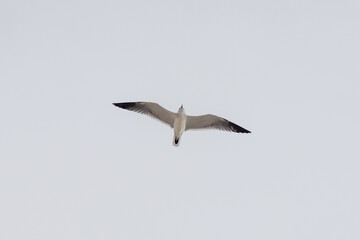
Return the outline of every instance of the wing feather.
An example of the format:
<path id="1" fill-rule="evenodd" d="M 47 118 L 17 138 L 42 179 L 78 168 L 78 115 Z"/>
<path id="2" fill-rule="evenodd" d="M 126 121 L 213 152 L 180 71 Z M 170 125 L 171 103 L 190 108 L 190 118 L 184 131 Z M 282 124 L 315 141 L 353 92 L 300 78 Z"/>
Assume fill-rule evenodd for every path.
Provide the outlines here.
<path id="1" fill-rule="evenodd" d="M 112 104 L 116 106 L 127 110 L 136 112 L 147 115 L 151 117 L 155 118 L 170 126 L 172 128 L 174 127 L 174 123 L 176 116 L 176 114 L 170 111 L 169 111 L 158 104 L 157 103 L 149 102 L 124 102 L 122 103 L 114 103 Z"/>
<path id="2" fill-rule="evenodd" d="M 250 131 L 243 128 L 234 123 L 229 121 L 226 119 L 210 114 L 206 114 L 208 115 L 194 116 L 187 116 L 187 119 L 186 126 L 185 130 L 198 129 L 214 129 L 228 131 L 240 133 L 250 133 Z"/>

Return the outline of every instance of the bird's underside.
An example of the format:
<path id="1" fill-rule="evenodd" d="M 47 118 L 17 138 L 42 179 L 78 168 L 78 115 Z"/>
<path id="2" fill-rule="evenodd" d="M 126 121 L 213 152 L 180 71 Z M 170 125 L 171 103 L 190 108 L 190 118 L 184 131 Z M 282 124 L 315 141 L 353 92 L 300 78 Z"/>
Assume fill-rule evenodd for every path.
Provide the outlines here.
<path id="1" fill-rule="evenodd" d="M 198 116 L 188 116 L 186 115 L 182 106 L 179 109 L 177 113 L 172 112 L 160 106 L 159 104 L 150 102 L 125 102 L 121 103 L 112 103 L 116 106 L 127 110 L 136 112 L 144 114 L 152 117 L 159 120 L 174 129 L 174 137 L 173 144 L 178 147 L 182 133 L 187 130 L 200 129 L 214 129 L 234 132 L 239 133 L 250 133 L 250 131 L 226 119 L 219 117 L 215 115 L 209 114 Z"/>

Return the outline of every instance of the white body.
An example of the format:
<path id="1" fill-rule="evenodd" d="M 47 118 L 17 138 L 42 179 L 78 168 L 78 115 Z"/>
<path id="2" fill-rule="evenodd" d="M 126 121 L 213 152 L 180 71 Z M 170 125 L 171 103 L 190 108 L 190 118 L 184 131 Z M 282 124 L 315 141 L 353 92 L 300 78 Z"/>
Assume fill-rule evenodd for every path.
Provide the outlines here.
<path id="1" fill-rule="evenodd" d="M 183 108 L 181 107 L 178 112 L 174 122 L 174 130 L 173 145 L 175 146 L 179 146 L 181 136 L 184 131 L 185 131 L 186 125 L 187 116 L 186 115 Z"/>

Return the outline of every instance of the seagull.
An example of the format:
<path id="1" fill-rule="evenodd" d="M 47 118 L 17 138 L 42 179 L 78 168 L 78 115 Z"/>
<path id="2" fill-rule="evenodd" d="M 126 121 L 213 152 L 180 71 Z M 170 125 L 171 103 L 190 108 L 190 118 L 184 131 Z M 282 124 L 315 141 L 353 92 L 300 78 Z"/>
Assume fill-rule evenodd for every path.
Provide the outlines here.
<path id="1" fill-rule="evenodd" d="M 159 120 L 174 129 L 173 146 L 179 147 L 180 139 L 184 131 L 188 130 L 197 129 L 215 129 L 234 132 L 239 133 L 251 133 L 250 131 L 243 128 L 234 123 L 222 118 L 215 115 L 209 114 L 197 116 L 190 116 L 186 115 L 182 104 L 177 113 L 172 112 L 164 108 L 157 103 L 149 102 L 123 102 L 121 103 L 112 103 L 117 107 L 147 115 L 154 118 Z"/>

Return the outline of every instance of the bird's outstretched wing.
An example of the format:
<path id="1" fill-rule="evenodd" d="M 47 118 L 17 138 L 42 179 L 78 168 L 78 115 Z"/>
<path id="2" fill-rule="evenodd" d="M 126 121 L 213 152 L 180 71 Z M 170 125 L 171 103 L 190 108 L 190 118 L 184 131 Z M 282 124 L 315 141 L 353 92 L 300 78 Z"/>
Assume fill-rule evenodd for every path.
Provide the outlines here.
<path id="1" fill-rule="evenodd" d="M 148 115 L 161 121 L 167 124 L 172 128 L 174 127 L 174 123 L 176 116 L 176 114 L 160 106 L 159 104 L 150 102 L 125 102 L 123 103 L 113 103 L 115 106 L 128 110 Z"/>
<path id="2" fill-rule="evenodd" d="M 243 128 L 234 123 L 227 120 L 223 118 L 210 114 L 206 114 L 208 115 L 194 116 L 187 116 L 186 126 L 185 130 L 198 129 L 215 129 L 234 132 L 241 133 L 250 133 L 250 131 Z"/>

